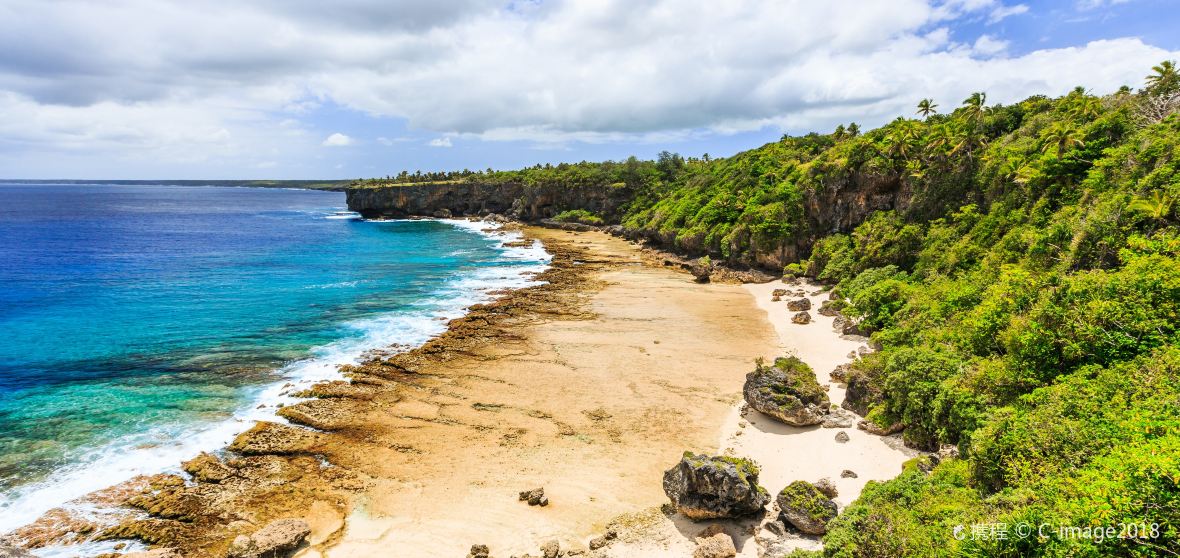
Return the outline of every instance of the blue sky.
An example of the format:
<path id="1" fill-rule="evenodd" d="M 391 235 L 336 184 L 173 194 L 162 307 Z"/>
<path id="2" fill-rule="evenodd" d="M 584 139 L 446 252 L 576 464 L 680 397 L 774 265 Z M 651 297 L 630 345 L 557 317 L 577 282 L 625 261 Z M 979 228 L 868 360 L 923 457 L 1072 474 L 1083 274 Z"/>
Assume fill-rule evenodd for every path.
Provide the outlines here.
<path id="1" fill-rule="evenodd" d="M 1103 94 L 1125 84 L 1138 87 L 1154 63 L 1180 57 L 1180 16 L 1174 2 L 1155 0 L 922 0 L 864 1 L 546 0 L 508 2 L 492 0 L 279 0 L 187 2 L 135 0 L 41 2 L 13 0 L 0 4 L 0 178 L 355 178 L 418 170 L 510 168 L 548 162 L 652 157 L 664 148 L 688 155 L 726 156 L 778 138 L 855 121 L 869 128 L 912 111 L 917 99 L 930 96 L 948 110 L 972 91 L 984 90 L 994 102 L 1011 102 L 1035 93 L 1060 94 L 1079 84 Z"/>

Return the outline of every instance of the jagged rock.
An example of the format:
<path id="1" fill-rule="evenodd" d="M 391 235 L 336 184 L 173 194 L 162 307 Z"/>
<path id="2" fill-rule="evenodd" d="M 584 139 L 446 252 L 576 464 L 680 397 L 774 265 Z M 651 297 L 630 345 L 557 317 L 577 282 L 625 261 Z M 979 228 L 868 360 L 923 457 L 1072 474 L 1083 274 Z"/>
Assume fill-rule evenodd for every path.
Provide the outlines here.
<path id="1" fill-rule="evenodd" d="M 194 480 L 200 482 L 215 483 L 219 483 L 233 475 L 233 471 L 214 455 L 203 452 L 199 456 L 182 464 L 183 470 L 193 476 Z"/>
<path id="2" fill-rule="evenodd" d="M 804 311 L 793 315 L 791 321 L 796 324 L 804 325 L 811 322 L 811 317 L 809 313 Z"/>
<path id="3" fill-rule="evenodd" d="M 825 477 L 814 483 L 813 484 L 818 490 L 828 498 L 833 499 L 838 496 L 838 492 L 834 484 L 829 478 Z"/>
<path id="4" fill-rule="evenodd" d="M 519 492 L 519 500 L 523 501 L 527 501 L 530 506 L 539 506 L 544 507 L 548 505 L 549 501 L 542 488 L 537 488 L 526 491 Z"/>
<path id="5" fill-rule="evenodd" d="M 835 436 L 835 441 L 839 443 L 847 443 L 850 438 L 848 434 L 843 431 L 839 431 Z"/>
<path id="6" fill-rule="evenodd" d="M 846 374 L 846 385 L 845 400 L 841 403 L 843 408 L 863 416 L 868 414 L 871 406 L 883 401 L 883 395 L 880 388 L 865 371 L 858 370 L 851 366 Z"/>
<path id="7" fill-rule="evenodd" d="M 871 434 L 881 436 L 888 436 L 904 430 L 904 425 L 899 422 L 887 427 L 882 427 L 867 420 L 862 420 L 857 423 L 857 428 L 865 431 Z"/>
<path id="8" fill-rule="evenodd" d="M 603 535 L 593 538 L 588 544 L 590 550 L 597 550 L 608 545 L 617 538 L 617 531 L 612 528 L 606 531 Z"/>
<path id="9" fill-rule="evenodd" d="M 787 301 L 787 309 L 790 311 L 800 312 L 810 310 L 812 306 L 810 300 L 806 298 L 801 298 L 799 299 Z"/>
<path id="10" fill-rule="evenodd" d="M 744 397 L 751 408 L 793 426 L 807 426 L 821 423 L 830 412 L 830 401 L 826 392 L 820 387 L 811 368 L 796 357 L 784 357 L 776 360 L 773 366 L 766 366 L 759 364 L 755 371 L 747 374 L 743 392 Z"/>
<path id="11" fill-rule="evenodd" d="M 773 302 L 777 302 L 781 301 L 781 297 L 777 295 L 773 295 L 771 298 L 772 303 Z"/>
<path id="12" fill-rule="evenodd" d="M 841 314 L 836 316 L 833 322 L 833 328 L 838 332 L 844 335 L 867 336 L 867 332 L 860 327 L 859 322 L 854 321 Z"/>
<path id="13" fill-rule="evenodd" d="M 836 366 L 829 374 L 830 380 L 837 383 L 847 383 L 848 374 L 850 366 L 850 362 Z"/>
<path id="14" fill-rule="evenodd" d="M 476 544 L 471 547 L 467 558 L 489 558 L 490 551 L 488 546 L 480 544 Z"/>
<path id="15" fill-rule="evenodd" d="M 827 428 L 850 428 L 855 424 L 857 417 L 849 411 L 839 407 L 834 407 L 824 419 L 822 423 L 822 427 Z M 830 386 L 823 386 L 826 388 Z"/>
<path id="16" fill-rule="evenodd" d="M 445 209 L 440 209 L 433 212 L 433 216 L 437 218 L 452 218 L 452 213 L 449 209 Z"/>
<path id="17" fill-rule="evenodd" d="M 776 498 L 783 519 L 804 533 L 812 535 L 821 535 L 826 533 L 828 523 L 837 516 L 838 510 L 837 505 L 823 494 L 816 486 L 804 481 L 795 481 L 783 489 Z"/>
<path id="18" fill-rule="evenodd" d="M 759 466 L 751 460 L 725 456 L 696 455 L 686 451 L 679 463 L 664 473 L 663 487 L 666 494 L 680 513 L 693 520 L 742 517 L 760 512 L 771 498 L 766 490 L 758 485 Z"/>
<path id="19" fill-rule="evenodd" d="M 789 295 L 787 289 L 783 289 L 779 288 L 780 289 L 774 289 L 771 293 L 773 297 L 781 297 Z"/>
<path id="20" fill-rule="evenodd" d="M 693 558 L 734 558 L 737 553 L 732 537 L 725 533 L 720 525 L 715 524 L 710 526 L 698 534 L 695 539 L 696 547 L 693 553 Z"/>
<path id="21" fill-rule="evenodd" d="M 34 554 L 23 549 L 19 548 L 2 545 L 0 545 L 0 558 L 36 558 Z"/>
<path id="22" fill-rule="evenodd" d="M 542 558 L 557 558 L 561 554 L 559 543 L 554 539 L 543 544 L 540 548 L 542 554 Z"/>
<path id="23" fill-rule="evenodd" d="M 233 541 L 227 554 L 227 558 L 273 558 L 284 556 L 298 548 L 311 533 L 311 529 L 307 522 L 301 519 L 281 519 L 272 522 L 250 536 L 243 535 L 239 536 Z"/>
<path id="24" fill-rule="evenodd" d="M 246 455 L 286 455 L 304 453 L 313 453 L 314 449 L 320 442 L 320 434 L 309 430 L 282 424 L 260 421 L 255 426 L 239 435 L 229 447 L 230 450 Z"/>
<path id="25" fill-rule="evenodd" d="M 819 314 L 824 316 L 833 317 L 839 315 L 839 311 L 838 304 L 832 300 L 824 300 L 821 304 L 818 310 Z"/>
<path id="26" fill-rule="evenodd" d="M 841 476 L 843 478 L 858 478 L 858 476 L 855 472 L 846 469 L 842 471 Z"/>

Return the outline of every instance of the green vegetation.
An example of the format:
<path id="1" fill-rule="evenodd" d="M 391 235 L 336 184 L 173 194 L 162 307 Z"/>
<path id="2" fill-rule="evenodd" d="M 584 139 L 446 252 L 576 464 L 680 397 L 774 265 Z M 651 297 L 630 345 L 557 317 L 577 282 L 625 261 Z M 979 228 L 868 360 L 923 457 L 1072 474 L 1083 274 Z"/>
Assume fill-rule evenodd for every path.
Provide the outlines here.
<path id="1" fill-rule="evenodd" d="M 795 481 L 781 490 L 777 497 L 780 507 L 789 507 L 794 510 L 807 514 L 808 518 L 813 521 L 825 524 L 836 516 L 835 510 L 830 501 L 822 492 L 813 485 L 804 481 Z"/>
<path id="2" fill-rule="evenodd" d="M 824 555 L 844 557 L 941 556 L 1174 556 L 1180 553 L 1180 214 L 1180 78 L 1173 63 L 1156 66 L 1143 89 L 1097 97 L 1080 88 L 1058 98 L 1034 96 L 1012 105 L 988 105 L 984 93 L 973 94 L 956 109 L 941 113 L 932 99 L 917 105 L 919 119 L 902 118 L 862 134 L 855 124 L 824 134 L 791 137 L 724 159 L 687 159 L 666 153 L 656 162 L 625 161 L 484 173 L 486 179 L 628 187 L 633 197 L 619 220 L 624 228 L 674 249 L 738 264 L 786 264 L 785 273 L 827 280 L 848 300 L 843 312 L 862 321 L 882 350 L 858 361 L 850 373 L 868 385 L 862 405 L 876 424 L 902 423 L 907 444 L 929 450 L 956 444 L 961 457 L 906 470 L 893 481 L 869 484 L 861 497 L 830 525 Z M 840 192 L 901 192 L 891 210 L 823 217 Z M 957 537 L 954 527 L 974 524 L 1033 525 L 1032 536 Z M 1057 527 L 1115 527 L 1131 537 L 1072 536 Z"/>
<path id="3" fill-rule="evenodd" d="M 554 216 L 553 220 L 558 222 L 573 223 L 578 223 L 588 225 L 601 225 L 605 222 L 602 218 L 589 211 L 582 209 L 573 209 L 564 211 Z"/>

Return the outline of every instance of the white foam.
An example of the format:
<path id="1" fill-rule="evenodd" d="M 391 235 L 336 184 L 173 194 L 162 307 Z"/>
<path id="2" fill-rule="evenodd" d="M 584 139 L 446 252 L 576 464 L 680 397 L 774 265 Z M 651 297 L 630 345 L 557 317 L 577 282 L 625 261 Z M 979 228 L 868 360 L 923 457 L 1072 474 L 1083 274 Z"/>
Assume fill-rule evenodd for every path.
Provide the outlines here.
<path id="1" fill-rule="evenodd" d="M 313 349 L 310 357 L 291 363 L 278 371 L 279 380 L 255 389 L 247 404 L 237 410 L 229 420 L 205 425 L 180 424 L 166 425 L 129 437 L 90 452 L 78 460 L 79 464 L 53 473 L 47 480 L 23 486 L 0 496 L 0 535 L 31 522 L 48 510 L 138 475 L 180 471 L 179 464 L 201 452 L 224 448 L 238 435 L 259 420 L 286 422 L 273 413 L 279 404 L 289 405 L 300 401 L 292 395 L 316 383 L 344 378 L 337 369 L 342 364 L 358 364 L 367 352 L 396 345 L 401 350 L 409 350 L 444 332 L 448 320 L 461 317 L 470 305 L 487 302 L 494 298 L 493 291 L 522 288 L 542 283 L 533 277 L 547 268 L 551 258 L 538 241 L 527 247 L 504 247 L 505 243 L 521 240 L 521 232 L 501 231 L 496 223 L 447 219 L 448 224 L 497 240 L 501 262 L 509 265 L 481 268 L 465 276 L 456 276 L 441 286 L 428 298 L 413 304 L 414 310 L 383 314 L 347 323 L 357 334 Z M 61 550 L 39 549 L 37 554 L 46 558 Z"/>

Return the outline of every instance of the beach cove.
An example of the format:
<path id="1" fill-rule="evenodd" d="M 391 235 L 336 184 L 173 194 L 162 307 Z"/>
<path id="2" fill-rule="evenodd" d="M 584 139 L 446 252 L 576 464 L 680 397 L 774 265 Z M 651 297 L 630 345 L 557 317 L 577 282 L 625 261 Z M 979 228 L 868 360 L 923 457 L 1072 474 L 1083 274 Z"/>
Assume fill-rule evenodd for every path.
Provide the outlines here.
<path id="1" fill-rule="evenodd" d="M 750 457 L 762 465 L 762 484 L 773 493 L 793 480 L 838 480 L 841 506 L 851 501 L 868 480 L 892 478 L 912 454 L 897 443 L 849 427 L 850 444 L 834 442 L 835 428 L 791 428 L 743 407 L 741 384 L 758 356 L 769 359 L 791 353 L 810 363 L 827 384 L 826 372 L 864 344 L 865 339 L 838 336 L 825 315 L 804 326 L 791 324 L 782 302 L 771 302 L 771 291 L 783 284 L 700 283 L 661 255 L 604 233 L 528 228 L 526 237 L 541 240 L 554 259 L 537 286 L 502 293 L 501 298 L 451 322 L 446 332 L 416 350 L 378 357 L 342 371 L 349 380 L 321 384 L 300 395 L 314 397 L 278 410 L 281 416 L 298 426 L 266 421 L 238 437 L 224 456 L 205 455 L 184 465 L 188 475 L 145 478 L 124 486 L 133 505 L 150 513 L 125 517 L 107 536 L 138 538 L 194 556 L 223 556 L 235 537 L 252 533 L 277 518 L 302 518 L 312 529 L 298 556 L 463 556 L 475 543 L 489 546 L 493 556 L 525 555 L 554 540 L 564 549 L 587 550 L 587 542 L 609 530 L 618 537 L 593 556 L 684 556 L 693 553 L 694 538 L 709 522 L 693 523 L 660 506 L 668 502 L 659 479 L 687 451 Z M 772 511 L 762 519 L 720 523 L 733 538 L 740 556 L 758 556 L 764 523 L 778 516 Z M 548 500 L 546 506 L 529 506 L 517 493 L 542 486 Z M 790 547 L 815 548 L 816 539 L 795 535 L 779 542 Z M 857 479 L 840 479 L 842 469 L 857 470 Z M 839 384 L 830 385 L 833 403 L 840 403 Z M 807 284 L 817 304 L 826 294 Z"/>

